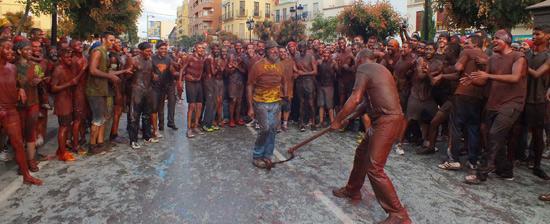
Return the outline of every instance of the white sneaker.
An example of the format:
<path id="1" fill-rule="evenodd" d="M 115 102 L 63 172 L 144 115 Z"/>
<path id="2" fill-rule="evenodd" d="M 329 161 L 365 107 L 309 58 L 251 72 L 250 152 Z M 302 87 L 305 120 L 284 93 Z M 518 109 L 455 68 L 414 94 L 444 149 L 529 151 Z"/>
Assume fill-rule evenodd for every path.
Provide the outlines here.
<path id="1" fill-rule="evenodd" d="M 141 147 L 141 145 L 140 144 L 136 142 L 132 142 L 131 144 L 131 148 L 134 149 L 140 149 Z"/>
<path id="2" fill-rule="evenodd" d="M 396 148 L 395 150 L 398 155 L 404 155 L 405 153 L 404 149 L 403 149 L 401 144 L 397 144 L 395 148 Z"/>
<path id="3" fill-rule="evenodd" d="M 150 143 L 158 143 L 159 141 L 159 140 L 155 138 L 151 138 L 147 140 L 145 140 L 145 142 Z"/>
<path id="4" fill-rule="evenodd" d="M 157 138 L 163 138 L 164 136 L 162 134 L 158 133 L 157 134 L 156 133 L 154 137 Z"/>
<path id="5" fill-rule="evenodd" d="M 0 149 L 0 161 L 7 162 L 11 160 L 11 157 L 6 149 L 2 149 L 1 151 Z"/>
<path id="6" fill-rule="evenodd" d="M 43 136 L 37 136 L 35 143 L 36 146 L 39 147 L 37 146 L 42 146 L 44 144 L 44 140 Z"/>

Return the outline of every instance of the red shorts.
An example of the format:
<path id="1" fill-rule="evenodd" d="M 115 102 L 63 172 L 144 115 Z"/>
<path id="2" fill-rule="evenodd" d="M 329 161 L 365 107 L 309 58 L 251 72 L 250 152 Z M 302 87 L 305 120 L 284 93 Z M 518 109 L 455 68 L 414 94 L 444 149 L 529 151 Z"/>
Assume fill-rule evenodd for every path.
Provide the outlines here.
<path id="1" fill-rule="evenodd" d="M 22 131 L 25 142 L 35 142 L 37 133 L 36 129 L 38 118 L 40 108 L 38 104 L 34 104 L 36 105 L 33 105 L 22 108 L 19 109 L 19 114 L 21 122 Z"/>

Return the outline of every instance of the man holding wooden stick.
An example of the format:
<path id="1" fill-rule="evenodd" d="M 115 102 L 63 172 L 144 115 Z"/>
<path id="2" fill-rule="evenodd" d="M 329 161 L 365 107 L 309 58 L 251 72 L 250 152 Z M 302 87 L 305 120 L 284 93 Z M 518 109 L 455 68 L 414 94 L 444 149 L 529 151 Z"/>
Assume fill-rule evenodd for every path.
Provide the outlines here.
<path id="1" fill-rule="evenodd" d="M 351 95 L 331 125 L 331 130 L 340 130 L 346 126 L 348 122 L 347 118 L 351 113 L 361 114 L 357 110 L 369 111 L 369 115 L 372 120 L 372 125 L 366 132 L 366 139 L 357 147 L 352 171 L 347 185 L 339 189 L 334 189 L 333 194 L 338 197 L 360 200 L 361 196 L 360 190 L 365 180 L 365 176 L 369 177 L 376 198 L 385 211 L 389 213 L 389 217 L 381 223 L 412 223 L 407 212 L 400 202 L 392 183 L 384 171 L 385 163 L 394 143 L 399 136 L 399 132 L 404 122 L 404 116 L 400 104 L 399 96 L 394 79 L 389 71 L 383 66 L 375 62 L 376 56 L 373 50 L 365 49 L 358 53 L 356 57 L 357 66 L 356 80 Z M 366 105 L 366 110 L 360 108 L 360 104 Z"/>

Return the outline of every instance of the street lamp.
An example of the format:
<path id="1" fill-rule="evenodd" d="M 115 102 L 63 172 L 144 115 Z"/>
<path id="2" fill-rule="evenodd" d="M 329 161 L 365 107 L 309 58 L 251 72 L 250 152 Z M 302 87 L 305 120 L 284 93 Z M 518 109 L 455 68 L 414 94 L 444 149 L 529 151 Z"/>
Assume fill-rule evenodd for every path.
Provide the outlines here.
<path id="1" fill-rule="evenodd" d="M 251 42 L 251 34 L 254 27 L 255 20 L 254 22 L 253 18 L 249 18 L 246 22 L 247 27 L 249 31 L 249 42 Z"/>
<path id="2" fill-rule="evenodd" d="M 301 18 L 297 15 L 302 15 L 302 12 L 304 8 L 300 3 L 299 5 L 297 0 L 295 3 L 295 7 L 290 7 L 290 10 L 288 10 L 292 13 L 295 13 L 295 17 L 294 18 L 296 22 Z"/>

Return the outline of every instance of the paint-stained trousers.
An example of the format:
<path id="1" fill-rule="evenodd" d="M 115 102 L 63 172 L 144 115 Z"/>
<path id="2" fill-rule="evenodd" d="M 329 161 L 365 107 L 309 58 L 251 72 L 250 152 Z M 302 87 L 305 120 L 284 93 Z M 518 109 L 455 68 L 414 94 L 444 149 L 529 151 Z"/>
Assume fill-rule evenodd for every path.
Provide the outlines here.
<path id="1" fill-rule="evenodd" d="M 359 193 L 367 175 L 372 187 L 375 195 L 382 208 L 388 213 L 401 214 L 399 215 L 408 216 L 406 209 L 402 205 L 391 181 L 384 171 L 384 167 L 389 154 L 391 152 L 393 143 L 397 142 L 404 119 L 404 115 L 384 115 L 373 121 L 373 126 L 374 132 L 372 136 L 365 138 L 356 150 L 353 167 L 346 187 L 349 192 L 354 193 Z"/>
<path id="2" fill-rule="evenodd" d="M 130 104 L 129 111 L 130 116 L 129 117 L 129 137 L 131 142 L 138 142 L 138 132 L 140 129 L 140 117 L 141 119 L 143 134 L 143 139 L 147 140 L 152 137 L 151 123 L 151 119 L 150 119 L 153 108 L 150 106 L 153 104 L 152 91 L 151 89 L 148 90 L 138 89 L 137 88 L 132 91 Z"/>

